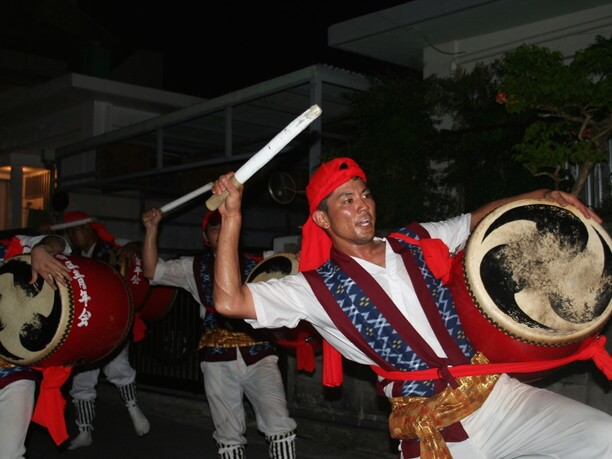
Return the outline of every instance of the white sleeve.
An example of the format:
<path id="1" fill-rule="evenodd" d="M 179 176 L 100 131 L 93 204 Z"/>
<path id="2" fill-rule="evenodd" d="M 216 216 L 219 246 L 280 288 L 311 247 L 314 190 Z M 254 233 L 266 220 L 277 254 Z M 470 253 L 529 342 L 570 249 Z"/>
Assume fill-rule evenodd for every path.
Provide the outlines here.
<path id="1" fill-rule="evenodd" d="M 369 365 L 374 363 L 345 337 L 337 328 L 317 299 L 303 275 L 299 274 L 278 279 L 247 284 L 253 296 L 257 319 L 245 321 L 255 328 L 272 328 L 283 327 L 295 328 L 300 320 L 305 320 L 311 323 L 321 336 L 342 353 L 348 359 L 356 362 Z"/>
<path id="2" fill-rule="evenodd" d="M 464 244 L 467 240 L 470 234 L 471 214 L 463 214 L 445 221 L 422 223 L 422 225 L 429 233 L 431 237 L 441 239 L 447 246 L 452 253 L 462 248 Z"/>
<path id="3" fill-rule="evenodd" d="M 23 248 L 23 253 L 26 254 L 31 252 L 32 248 L 38 244 L 45 238 L 50 235 L 29 236 L 25 235 L 19 235 L 15 236 L 20 240 L 20 242 Z M 64 237 L 57 235 L 53 235 L 64 240 L 65 246 L 63 253 L 65 255 L 71 255 L 71 248 L 69 244 Z"/>
<path id="4" fill-rule="evenodd" d="M 296 327 L 299 321 L 308 317 L 308 305 L 319 305 L 302 274 L 297 274 L 278 279 L 273 279 L 263 282 L 247 283 L 253 298 L 257 319 L 245 320 L 255 328 L 271 328 L 286 327 L 291 328 Z"/>
<path id="5" fill-rule="evenodd" d="M 158 259 L 153 279 L 150 280 L 150 284 L 183 288 L 189 292 L 197 302 L 201 305 L 196 282 L 193 271 L 193 257 L 179 257 L 181 258 L 166 261 L 161 258 Z"/>

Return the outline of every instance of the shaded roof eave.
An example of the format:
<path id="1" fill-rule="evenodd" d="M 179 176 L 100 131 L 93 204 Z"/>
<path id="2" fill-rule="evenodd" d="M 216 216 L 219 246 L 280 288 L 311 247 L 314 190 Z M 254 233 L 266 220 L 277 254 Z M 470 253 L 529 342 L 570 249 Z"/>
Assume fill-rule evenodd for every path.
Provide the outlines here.
<path id="1" fill-rule="evenodd" d="M 535 3 L 531 0 L 460 0 L 446 1 L 414 0 L 414 1 L 379 11 L 333 25 L 328 29 L 328 46 L 397 65 L 420 70 L 424 67 L 422 53 L 424 48 L 463 39 L 552 18 L 604 5 L 612 4 L 612 0 L 539 0 Z"/>

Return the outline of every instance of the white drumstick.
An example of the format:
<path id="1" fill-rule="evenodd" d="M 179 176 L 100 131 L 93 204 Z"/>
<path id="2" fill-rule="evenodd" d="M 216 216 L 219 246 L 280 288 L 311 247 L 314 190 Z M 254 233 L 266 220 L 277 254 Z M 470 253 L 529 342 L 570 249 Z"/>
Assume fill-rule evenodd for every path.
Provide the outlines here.
<path id="1" fill-rule="evenodd" d="M 233 179 L 233 183 L 243 184 L 253 175 L 273 158 L 277 154 L 294 138 L 300 133 L 322 113 L 321 108 L 315 104 L 299 116 L 288 125 L 265 146 L 248 160 L 234 175 Z M 207 200 L 206 204 L 209 210 L 215 210 L 225 199 L 230 194 L 226 191 L 220 195 L 214 195 Z"/>
<path id="2" fill-rule="evenodd" d="M 94 217 L 90 217 L 88 218 L 87 218 L 70 222 L 63 223 L 51 225 L 50 228 L 51 231 L 56 231 L 65 229 L 78 226 L 84 225 L 88 223 L 94 222 L 96 220 Z"/>
<path id="3" fill-rule="evenodd" d="M 321 114 L 322 111 L 318 105 L 313 105 L 306 111 L 288 125 L 264 147 L 254 155 L 236 172 L 234 177 L 242 184 L 246 182 L 249 178 L 268 162 L 285 146 Z M 202 194 L 212 189 L 213 182 L 210 182 L 205 185 L 173 201 L 168 203 L 160 208 L 161 212 L 165 213 Z M 227 193 L 223 195 L 210 197 L 206 204 L 210 210 L 216 209 L 226 197 Z M 209 202 L 213 199 L 213 203 Z"/>
<path id="4" fill-rule="evenodd" d="M 210 182 L 205 185 L 161 207 L 160 210 L 163 213 L 165 213 L 176 208 L 186 202 L 206 192 L 211 190 L 214 182 Z"/>

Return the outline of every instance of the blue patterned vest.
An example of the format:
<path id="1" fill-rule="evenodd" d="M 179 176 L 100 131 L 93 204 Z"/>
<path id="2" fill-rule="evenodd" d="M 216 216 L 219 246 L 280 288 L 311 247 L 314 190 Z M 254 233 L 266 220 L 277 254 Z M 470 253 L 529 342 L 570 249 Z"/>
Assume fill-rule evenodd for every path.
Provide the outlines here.
<path id="1" fill-rule="evenodd" d="M 199 355 L 200 361 L 228 361 L 236 359 L 236 350 L 238 349 L 247 364 L 255 363 L 265 357 L 276 353 L 275 347 L 269 342 L 265 332 L 255 330 L 242 319 L 233 319 L 222 316 L 215 311 L 213 304 L 214 256 L 213 251 L 207 250 L 201 255 L 194 257 L 193 267 L 200 300 L 206 309 L 206 315 L 202 322 L 202 328 L 203 334 L 200 343 Z M 244 280 L 259 260 L 255 257 L 247 254 L 241 254 L 241 269 Z"/>
<path id="2" fill-rule="evenodd" d="M 392 396 L 431 396 L 449 384 L 454 385 L 455 381 L 447 370 L 448 366 L 469 362 L 475 351 L 465 335 L 448 288 L 434 277 L 427 265 L 420 247 L 402 240 L 389 238 L 388 242 L 396 253 L 401 255 L 422 307 L 433 330 L 445 351 L 447 358 L 437 357 L 432 349 L 417 333 L 374 279 L 351 258 L 332 249 L 331 258 L 317 270 L 304 273 L 320 301 L 325 295 L 317 285 L 312 273 L 316 273 L 328 292 L 328 299 L 321 302 L 334 322 L 345 336 L 380 367 L 388 371 L 408 371 L 425 369 L 434 367 L 439 368 L 445 378 L 433 381 L 380 381 L 378 387 L 380 394 L 384 386 L 393 383 Z M 414 239 L 430 237 L 422 226 L 408 226 L 397 231 Z M 332 296 L 335 304 L 330 305 Z"/>

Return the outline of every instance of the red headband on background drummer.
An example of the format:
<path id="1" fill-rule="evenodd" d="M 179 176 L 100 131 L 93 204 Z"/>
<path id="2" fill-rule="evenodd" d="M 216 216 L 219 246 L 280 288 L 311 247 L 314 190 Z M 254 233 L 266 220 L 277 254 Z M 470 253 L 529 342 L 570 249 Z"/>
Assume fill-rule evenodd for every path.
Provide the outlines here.
<path id="1" fill-rule="evenodd" d="M 90 222 L 74 227 L 68 228 L 68 233 L 73 241 L 76 245 L 80 245 L 80 238 L 84 237 L 80 232 L 81 230 L 92 231 L 101 240 L 115 247 L 119 247 L 115 241 L 115 237 L 110 233 L 102 223 L 91 221 Z M 86 213 L 81 211 L 66 211 L 63 215 L 64 223 L 68 223 L 92 219 L 92 217 Z"/>
<path id="2" fill-rule="evenodd" d="M 210 242 L 211 238 L 207 232 L 207 228 L 212 227 L 217 227 L 217 231 L 221 223 L 221 215 L 218 210 L 213 210 L 215 211 L 210 211 L 205 214 L 202 220 L 201 227 L 202 225 L 202 235 L 204 240 L 204 244 L 208 247 L 212 246 Z"/>

